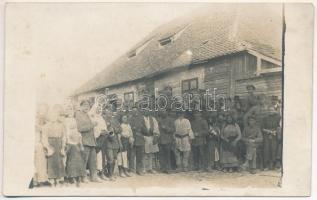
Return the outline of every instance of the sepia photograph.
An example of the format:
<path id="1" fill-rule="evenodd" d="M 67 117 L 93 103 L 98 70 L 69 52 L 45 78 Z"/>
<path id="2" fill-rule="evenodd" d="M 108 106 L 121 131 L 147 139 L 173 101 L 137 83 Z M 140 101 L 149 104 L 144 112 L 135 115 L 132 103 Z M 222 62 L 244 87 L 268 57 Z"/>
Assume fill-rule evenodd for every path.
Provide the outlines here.
<path id="1" fill-rule="evenodd" d="M 285 16 L 288 6 L 284 3 L 107 3 L 6 3 L 5 39 L 6 45 L 6 96 L 25 95 L 24 103 L 15 104 L 7 99 L 5 107 L 8 113 L 4 120 L 9 128 L 20 125 L 9 121 L 19 114 L 21 124 L 26 124 L 23 138 L 5 131 L 4 164 L 4 185 L 17 179 L 25 188 L 21 189 L 9 187 L 5 188 L 8 194 L 29 194 L 37 196 L 67 195 L 102 196 L 208 196 L 220 195 L 265 196 L 273 195 L 288 187 L 283 184 L 288 162 L 284 162 L 286 148 L 291 148 L 283 139 L 292 136 L 284 127 L 287 122 L 284 106 L 291 98 L 286 98 L 285 83 L 288 21 Z M 11 161 L 16 152 L 23 151 L 18 144 L 24 145 L 30 153 L 21 153 L 21 161 Z M 9 165 L 26 166 L 24 171 L 11 171 Z M 313 16 L 312 8 L 307 6 L 308 16 Z M 17 80 L 15 84 L 10 84 L 11 79 Z M 227 188 L 232 192 L 224 194 Z M 293 159 L 288 153 L 287 159 Z M 8 111 L 13 106 L 15 111 Z"/>

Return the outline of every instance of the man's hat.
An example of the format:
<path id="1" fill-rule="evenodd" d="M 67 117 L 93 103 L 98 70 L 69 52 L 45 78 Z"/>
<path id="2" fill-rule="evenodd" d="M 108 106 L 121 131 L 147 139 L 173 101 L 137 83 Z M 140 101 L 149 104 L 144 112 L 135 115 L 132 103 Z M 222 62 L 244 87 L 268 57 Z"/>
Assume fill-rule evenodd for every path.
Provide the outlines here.
<path id="1" fill-rule="evenodd" d="M 255 90 L 256 88 L 254 85 L 250 84 L 246 86 L 246 87 L 247 90 L 251 89 Z"/>

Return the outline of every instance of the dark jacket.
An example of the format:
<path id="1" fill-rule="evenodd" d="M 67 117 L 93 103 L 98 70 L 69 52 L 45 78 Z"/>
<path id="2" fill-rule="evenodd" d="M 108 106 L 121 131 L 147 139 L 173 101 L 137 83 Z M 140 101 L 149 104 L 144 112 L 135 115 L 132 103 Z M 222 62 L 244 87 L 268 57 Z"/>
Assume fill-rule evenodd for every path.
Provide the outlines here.
<path id="1" fill-rule="evenodd" d="M 147 128 L 146 128 L 144 119 L 142 115 L 143 114 L 138 113 L 137 115 L 132 115 L 129 119 L 129 123 L 133 132 L 134 141 L 134 145 L 137 146 L 141 146 L 145 144 L 143 134 L 147 132 Z"/>
<path id="2" fill-rule="evenodd" d="M 171 144 L 173 141 L 173 135 L 175 131 L 175 128 L 174 121 L 171 117 L 167 116 L 166 118 L 160 118 L 158 122 L 160 134 L 160 139 L 159 143 L 162 144 Z"/>
<path id="3" fill-rule="evenodd" d="M 107 130 L 112 132 L 111 136 L 110 134 L 105 135 L 107 136 L 105 142 L 106 149 L 119 149 L 119 140 L 118 136 L 121 132 L 122 131 L 121 126 L 118 120 L 114 117 L 110 118 L 112 119 L 106 119 L 107 126 Z"/>
<path id="4" fill-rule="evenodd" d="M 196 146 L 201 145 L 207 144 L 206 143 L 206 138 L 208 134 L 209 127 L 208 126 L 207 121 L 200 117 L 198 118 L 194 118 L 196 119 L 192 120 L 191 125 L 192 130 L 194 133 L 195 137 L 192 142 L 192 145 Z"/>
<path id="5" fill-rule="evenodd" d="M 81 133 L 82 137 L 82 141 L 83 145 L 90 146 L 96 146 L 96 142 L 93 130 L 94 128 L 93 124 L 90 118 L 87 113 L 81 112 L 83 111 L 78 111 L 77 113 L 76 111 L 75 117 L 77 124 L 78 131 Z"/>

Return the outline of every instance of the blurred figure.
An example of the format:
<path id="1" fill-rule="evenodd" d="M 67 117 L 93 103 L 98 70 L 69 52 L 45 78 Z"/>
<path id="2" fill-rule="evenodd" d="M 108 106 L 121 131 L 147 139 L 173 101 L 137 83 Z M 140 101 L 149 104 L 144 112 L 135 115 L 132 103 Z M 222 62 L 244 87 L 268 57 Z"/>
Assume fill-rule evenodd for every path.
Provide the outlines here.
<path id="1" fill-rule="evenodd" d="M 122 146 L 119 153 L 118 154 L 118 159 L 119 175 L 122 177 L 128 177 L 132 176 L 128 173 L 128 150 L 129 152 L 131 145 L 132 147 L 134 142 L 133 133 L 131 127 L 128 122 L 128 118 L 127 115 L 122 115 L 121 122 L 121 127 L 122 131 L 120 135 L 120 139 Z"/>
<path id="2" fill-rule="evenodd" d="M 226 124 L 223 129 L 220 136 L 222 140 L 221 143 L 221 163 L 225 172 L 232 172 L 239 169 L 239 162 L 237 156 L 237 144 L 238 142 L 241 138 L 241 133 L 239 125 L 235 123 L 234 118 L 230 115 L 228 115 L 226 120 Z"/>
<path id="3" fill-rule="evenodd" d="M 208 134 L 208 125 L 206 120 L 202 118 L 201 113 L 197 111 L 194 111 L 194 118 L 191 122 L 191 127 L 194 134 L 194 138 L 191 143 L 192 147 L 192 151 L 194 168 L 195 171 L 200 170 L 206 169 L 207 168 L 206 163 L 206 158 L 204 150 L 204 148 L 206 144 L 206 138 Z"/>
<path id="4" fill-rule="evenodd" d="M 268 108 L 267 115 L 263 120 L 262 128 L 263 136 L 263 151 L 264 165 L 264 169 L 266 170 L 271 169 L 269 170 L 275 169 L 277 162 L 277 157 L 278 137 L 277 137 L 280 130 L 279 125 L 281 118 L 278 112 L 277 112 L 272 106 Z"/>
<path id="5" fill-rule="evenodd" d="M 45 142 L 47 142 L 48 141 L 44 141 L 43 133 L 43 129 L 44 125 L 48 122 L 47 114 L 49 107 L 45 104 L 39 104 L 37 108 L 36 117 L 35 138 L 35 154 L 34 159 L 35 173 L 33 179 L 33 186 L 40 186 L 47 182 L 48 181 L 47 168 L 47 161 L 46 156 L 47 150 L 45 147 Z"/>
<path id="6" fill-rule="evenodd" d="M 145 127 L 143 115 L 139 112 L 137 107 L 135 105 L 132 110 L 131 116 L 129 120 L 129 123 L 132 129 L 133 133 L 134 143 L 133 148 L 131 148 L 129 156 L 129 164 L 130 172 L 135 172 L 139 175 L 144 175 L 143 168 L 143 163 L 144 155 L 145 149 L 144 151 L 145 145 L 144 137 L 143 133 L 146 131 L 146 127 Z M 134 163 L 135 164 L 137 165 L 135 167 Z"/>
<path id="7" fill-rule="evenodd" d="M 184 114 L 186 114 L 182 111 L 178 111 L 177 114 L 177 118 L 174 123 L 175 125 L 175 155 L 176 159 L 177 171 L 183 171 L 187 172 L 188 170 L 188 165 L 189 157 L 191 149 L 190 140 L 195 138 L 192 130 L 191 125 L 188 119 L 184 118 Z"/>
<path id="8" fill-rule="evenodd" d="M 168 111 L 164 110 L 160 112 L 160 117 L 158 122 L 160 134 L 159 146 L 160 148 L 160 163 L 161 169 L 163 173 L 170 173 L 171 169 L 171 158 L 172 146 L 174 142 L 174 137 L 173 135 L 175 131 L 174 122 L 172 118 L 168 115 Z"/>
<path id="9" fill-rule="evenodd" d="M 144 163 L 145 171 L 149 173 L 156 173 L 156 172 L 153 168 L 153 163 L 155 159 L 155 153 L 159 152 L 158 143 L 159 136 L 160 134 L 157 120 L 152 116 L 150 115 L 150 111 L 146 110 L 145 109 L 143 118 L 146 128 L 144 134 L 145 148 L 145 152 Z"/>
<path id="10" fill-rule="evenodd" d="M 220 130 L 217 124 L 217 116 L 215 115 L 213 116 L 209 116 L 208 119 L 207 124 L 208 122 L 208 131 L 206 149 L 206 157 L 207 167 L 207 171 L 211 171 L 214 169 L 219 168 L 219 162 L 218 164 L 219 158 L 219 142 Z"/>
<path id="11" fill-rule="evenodd" d="M 43 135 L 45 142 L 45 147 L 48 151 L 47 156 L 47 163 L 48 177 L 50 181 L 55 187 L 58 183 L 62 183 L 61 179 L 65 177 L 66 174 L 63 159 L 65 156 L 66 138 L 65 127 L 59 120 L 60 114 L 59 110 L 55 110 L 53 109 L 50 113 L 49 117 L 49 121 L 43 128 Z"/>
<path id="12" fill-rule="evenodd" d="M 86 170 L 84 165 L 84 161 L 82 155 L 83 150 L 84 152 L 84 147 L 83 147 L 81 134 L 78 132 L 77 127 L 76 121 L 74 118 L 74 111 L 71 106 L 66 111 L 66 117 L 64 121 L 65 128 L 66 132 L 67 141 L 66 142 L 67 146 L 66 147 L 66 174 L 68 179 L 72 182 L 76 182 L 76 186 L 80 186 L 81 179 L 86 175 Z"/>
<path id="13" fill-rule="evenodd" d="M 100 182 L 100 180 L 97 175 L 96 162 L 96 140 L 94 134 L 94 129 L 97 125 L 97 123 L 92 121 L 88 114 L 88 113 L 90 109 L 90 103 L 86 100 L 85 100 L 80 103 L 80 111 L 77 111 L 75 115 L 76 122 L 78 131 L 81 133 L 82 137 L 82 141 L 84 148 L 83 156 L 85 169 L 88 166 L 90 173 L 90 180 L 93 182 Z M 83 180 L 83 182 L 88 182 L 86 175 Z"/>
<path id="14" fill-rule="evenodd" d="M 246 146 L 246 160 L 244 164 L 243 165 L 244 168 L 249 168 L 250 172 L 250 173 L 255 174 L 256 172 L 256 160 L 257 154 L 256 152 L 259 145 L 263 140 L 263 138 L 261 130 L 259 126 L 257 126 L 255 119 L 252 115 L 248 119 L 248 125 L 244 130 L 242 135 L 243 135 L 242 139 Z"/>

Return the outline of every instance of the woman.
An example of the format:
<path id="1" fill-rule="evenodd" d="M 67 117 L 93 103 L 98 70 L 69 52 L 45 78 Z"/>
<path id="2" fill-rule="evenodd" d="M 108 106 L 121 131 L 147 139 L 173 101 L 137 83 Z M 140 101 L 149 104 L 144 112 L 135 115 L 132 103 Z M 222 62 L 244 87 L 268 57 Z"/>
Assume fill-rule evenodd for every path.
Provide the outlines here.
<path id="1" fill-rule="evenodd" d="M 36 125 L 35 146 L 35 156 L 34 158 L 35 172 L 33 180 L 33 186 L 40 186 L 47 182 L 48 180 L 47 170 L 47 166 L 46 151 L 42 134 L 44 134 L 42 130 L 44 126 L 47 122 L 47 115 L 48 107 L 46 104 L 42 104 L 38 106 L 38 107 L 36 115 Z"/>
<path id="2" fill-rule="evenodd" d="M 82 142 L 82 138 L 80 134 L 77 129 L 77 126 L 76 121 L 74 117 L 74 112 L 72 108 L 69 108 L 67 111 L 65 120 L 64 121 L 65 126 L 66 130 L 67 142 L 67 151 L 66 168 L 66 172 L 67 176 L 71 181 L 72 182 L 76 182 L 76 186 L 79 187 L 82 178 L 85 177 L 86 173 L 84 162 L 82 155 L 82 151 L 84 150 Z"/>
<path id="3" fill-rule="evenodd" d="M 46 124 L 43 128 L 43 136 L 47 142 L 44 143 L 46 143 L 46 147 L 48 150 L 47 159 L 47 163 L 48 177 L 51 182 L 52 180 L 55 187 L 58 183 L 58 182 L 62 183 L 61 179 L 65 176 L 65 170 L 64 165 L 63 158 L 65 155 L 66 138 L 65 129 L 64 125 L 59 121 L 60 113 L 58 110 L 55 109 L 54 108 L 50 114 L 50 122 Z"/>
<path id="4" fill-rule="evenodd" d="M 221 132 L 221 162 L 224 172 L 228 172 L 229 171 L 230 173 L 236 170 L 239 170 L 239 162 L 237 156 L 237 143 L 241 138 L 241 133 L 239 125 L 236 123 L 231 115 L 228 115 L 226 119 L 226 123 Z"/>

